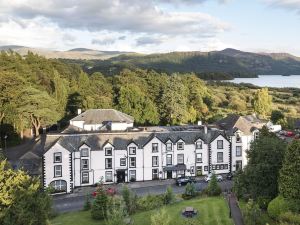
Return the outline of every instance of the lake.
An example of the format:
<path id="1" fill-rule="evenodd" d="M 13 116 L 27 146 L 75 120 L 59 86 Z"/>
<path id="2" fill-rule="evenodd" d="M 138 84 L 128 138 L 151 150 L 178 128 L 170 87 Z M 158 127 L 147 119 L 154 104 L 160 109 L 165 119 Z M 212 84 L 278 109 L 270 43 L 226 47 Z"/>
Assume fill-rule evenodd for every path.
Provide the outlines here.
<path id="1" fill-rule="evenodd" d="M 229 82 L 238 83 L 249 83 L 257 86 L 264 87 L 276 87 L 280 88 L 287 87 L 293 87 L 300 88 L 300 75 L 285 76 L 277 75 L 259 75 L 259 77 L 257 78 L 235 78 L 234 80 L 230 80 Z"/>

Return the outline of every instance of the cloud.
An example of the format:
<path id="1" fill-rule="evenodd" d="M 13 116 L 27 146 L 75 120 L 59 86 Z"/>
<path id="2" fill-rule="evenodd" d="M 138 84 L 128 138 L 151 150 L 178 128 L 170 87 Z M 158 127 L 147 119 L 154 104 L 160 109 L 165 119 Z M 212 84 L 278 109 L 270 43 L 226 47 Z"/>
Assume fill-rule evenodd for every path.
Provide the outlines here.
<path id="1" fill-rule="evenodd" d="M 150 1 L 130 0 L 63 0 L 50 0 L 46 1 L 34 0 L 12 1 L 8 2 L 3 0 L 0 0 L 0 13 L 12 17 L 16 20 L 25 19 L 33 19 L 38 17 L 42 17 L 56 24 L 62 28 L 88 30 L 92 32 L 104 30 L 117 31 L 125 31 L 135 33 L 175 35 L 190 34 L 202 35 L 210 34 L 214 35 L 228 29 L 229 25 L 208 14 L 199 12 L 195 13 L 185 12 L 167 12 L 162 10 L 155 4 L 155 0 Z M 161 1 L 174 2 L 171 0 L 159 0 Z"/>
<path id="2" fill-rule="evenodd" d="M 275 7 L 279 7 L 294 11 L 296 11 L 299 15 L 300 13 L 300 0 L 264 0 L 265 2 L 271 6 Z"/>
<path id="3" fill-rule="evenodd" d="M 92 39 L 92 43 L 91 41 L 92 44 L 105 45 L 109 45 L 114 44 L 117 40 L 115 38 L 107 37 L 108 38 L 100 39 Z"/>
<path id="4" fill-rule="evenodd" d="M 136 42 L 137 46 L 152 45 L 158 45 L 162 43 L 163 43 L 163 39 L 162 38 L 152 37 L 146 36 L 142 36 L 144 37 L 140 37 L 136 39 Z"/>

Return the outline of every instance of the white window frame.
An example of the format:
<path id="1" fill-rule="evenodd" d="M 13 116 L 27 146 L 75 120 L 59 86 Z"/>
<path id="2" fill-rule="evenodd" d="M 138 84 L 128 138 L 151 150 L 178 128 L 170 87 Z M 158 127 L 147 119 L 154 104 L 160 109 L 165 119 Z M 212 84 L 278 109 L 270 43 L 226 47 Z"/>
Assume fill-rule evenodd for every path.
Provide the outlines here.
<path id="1" fill-rule="evenodd" d="M 112 158 L 105 158 L 105 169 L 112 169 L 113 163 L 113 162 Z M 109 164 L 109 160 L 111 160 L 110 162 Z M 111 166 L 108 166 L 109 165 Z"/>
<path id="2" fill-rule="evenodd" d="M 89 183 L 89 172 L 82 172 L 82 178 L 81 182 L 84 184 Z M 84 178 L 87 178 L 87 181 L 84 181 Z"/>
<path id="3" fill-rule="evenodd" d="M 236 146 L 236 157 L 241 157 L 242 155 L 242 146 Z M 238 154 L 239 151 L 240 154 Z"/>
<path id="4" fill-rule="evenodd" d="M 136 170 L 129 170 L 129 180 L 130 182 L 133 177 L 136 181 Z"/>
<path id="5" fill-rule="evenodd" d="M 120 166 L 126 166 L 126 158 L 120 158 Z M 123 160 L 123 164 L 122 162 Z"/>
<path id="6" fill-rule="evenodd" d="M 217 163 L 221 163 L 224 162 L 224 156 L 223 152 L 217 152 Z M 222 159 L 219 159 L 219 156 L 222 156 Z"/>
<path id="7" fill-rule="evenodd" d="M 89 157 L 89 149 L 87 148 L 82 148 L 80 151 L 80 156 L 83 157 Z M 85 153 L 87 154 L 84 154 Z"/>
<path id="8" fill-rule="evenodd" d="M 129 155 L 136 155 L 136 147 L 129 147 Z"/>
<path id="9" fill-rule="evenodd" d="M 179 154 L 177 155 L 177 164 L 184 164 L 184 154 Z M 180 157 L 182 157 L 182 160 L 180 160 L 180 161 L 182 161 L 182 163 L 181 162 L 179 162 Z M 179 156 L 181 156 L 179 157 Z"/>
<path id="10" fill-rule="evenodd" d="M 159 179 L 159 169 L 152 169 L 152 179 L 154 180 Z"/>
<path id="11" fill-rule="evenodd" d="M 130 157 L 129 160 L 129 168 L 136 168 L 136 157 Z"/>
<path id="12" fill-rule="evenodd" d="M 89 168 L 89 160 L 87 159 L 81 159 L 81 169 L 84 170 L 88 170 Z M 83 162 L 87 162 L 88 163 L 83 163 Z"/>
<path id="13" fill-rule="evenodd" d="M 152 143 L 152 153 L 156 153 L 159 152 L 158 143 Z"/>
<path id="14" fill-rule="evenodd" d="M 202 149 L 203 145 L 202 147 L 202 141 L 197 141 L 196 144 L 196 149 Z"/>
<path id="15" fill-rule="evenodd" d="M 54 177 L 62 177 L 62 165 L 55 165 L 54 168 Z"/>
<path id="16" fill-rule="evenodd" d="M 217 149 L 223 149 L 224 148 L 224 144 L 223 140 L 217 140 Z M 221 146 L 220 147 L 220 145 L 221 145 Z"/>
<path id="17" fill-rule="evenodd" d="M 62 152 L 55 152 L 53 158 L 54 156 L 54 163 L 62 163 Z M 60 157 L 60 160 L 58 161 L 57 162 L 56 157 Z"/>
<path id="18" fill-rule="evenodd" d="M 105 156 L 112 156 L 112 148 L 111 147 L 107 147 L 106 149 L 105 147 Z M 109 154 L 109 152 L 110 152 L 110 153 Z"/>
<path id="19" fill-rule="evenodd" d="M 166 143 L 166 151 L 172 151 L 173 149 L 173 144 L 171 143 Z"/>
<path id="20" fill-rule="evenodd" d="M 112 171 L 106 171 L 105 174 L 105 182 L 113 182 L 113 176 Z M 107 179 L 110 178 L 112 179 Z"/>
<path id="21" fill-rule="evenodd" d="M 168 166 L 173 165 L 173 159 L 171 158 L 173 158 L 172 154 L 167 154 L 166 157 L 166 165 Z M 170 159 L 171 162 L 170 163 L 168 162 Z"/>
<path id="22" fill-rule="evenodd" d="M 177 142 L 177 150 L 184 150 L 184 142 L 180 141 L 181 142 Z"/>
<path id="23" fill-rule="evenodd" d="M 152 156 L 152 167 L 158 167 L 159 165 L 159 157 L 157 156 Z"/>
<path id="24" fill-rule="evenodd" d="M 202 155 L 202 153 L 197 153 L 196 156 L 196 162 L 198 163 L 202 163 L 203 162 Z M 200 156 L 202 157 L 198 157 L 199 156 Z M 199 159 L 200 159 L 200 160 L 199 161 Z"/>

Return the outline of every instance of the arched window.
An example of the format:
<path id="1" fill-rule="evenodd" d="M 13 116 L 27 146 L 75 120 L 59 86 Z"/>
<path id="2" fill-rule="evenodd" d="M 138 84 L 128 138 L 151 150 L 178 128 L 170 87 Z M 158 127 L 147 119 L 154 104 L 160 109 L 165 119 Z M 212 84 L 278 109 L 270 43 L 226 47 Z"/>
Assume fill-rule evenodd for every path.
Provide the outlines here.
<path id="1" fill-rule="evenodd" d="M 54 188 L 55 190 L 55 192 L 67 192 L 67 182 L 64 180 L 54 180 L 56 181 L 52 181 L 50 184 L 50 186 Z"/>

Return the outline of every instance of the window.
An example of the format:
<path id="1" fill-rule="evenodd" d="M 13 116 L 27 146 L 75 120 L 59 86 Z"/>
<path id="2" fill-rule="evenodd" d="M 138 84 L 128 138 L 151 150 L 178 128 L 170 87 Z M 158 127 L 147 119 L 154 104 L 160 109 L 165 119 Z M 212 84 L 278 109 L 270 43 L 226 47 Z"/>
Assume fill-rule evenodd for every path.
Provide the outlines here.
<path id="1" fill-rule="evenodd" d="M 159 166 L 159 163 L 158 156 L 152 156 L 152 166 L 155 167 Z"/>
<path id="2" fill-rule="evenodd" d="M 108 182 L 112 182 L 113 181 L 112 172 L 113 171 L 106 171 L 105 174 L 105 181 Z"/>
<path id="3" fill-rule="evenodd" d="M 61 163 L 62 161 L 62 153 L 60 152 L 56 153 L 54 153 L 54 163 Z"/>
<path id="4" fill-rule="evenodd" d="M 202 149 L 202 142 L 201 141 L 197 141 L 196 144 L 196 149 Z"/>
<path id="5" fill-rule="evenodd" d="M 135 157 L 131 157 L 129 158 L 129 162 L 130 166 L 129 164 L 130 168 L 135 168 L 136 166 L 136 158 Z"/>
<path id="6" fill-rule="evenodd" d="M 89 155 L 89 153 L 88 148 L 82 148 L 81 151 L 81 157 L 88 157 Z"/>
<path id="7" fill-rule="evenodd" d="M 59 192 L 63 191 L 67 191 L 67 182 L 63 180 L 55 180 L 54 182 L 53 180 L 50 184 L 50 186 L 52 186 L 55 190 L 55 191 Z"/>
<path id="8" fill-rule="evenodd" d="M 196 167 L 197 175 L 197 176 L 201 176 L 202 174 L 202 166 L 198 166 Z"/>
<path id="9" fill-rule="evenodd" d="M 240 134 L 237 134 L 236 137 L 236 142 L 239 143 L 241 142 L 241 138 Z"/>
<path id="10" fill-rule="evenodd" d="M 89 183 L 89 173 L 87 172 L 83 172 L 82 175 L 82 183 Z"/>
<path id="11" fill-rule="evenodd" d="M 208 166 L 204 166 L 204 171 L 208 171 Z"/>
<path id="12" fill-rule="evenodd" d="M 159 179 L 158 170 L 159 169 L 153 169 L 152 172 L 152 179 L 155 180 Z"/>
<path id="13" fill-rule="evenodd" d="M 82 159 L 81 162 L 81 166 L 82 170 L 86 170 L 89 169 L 89 164 L 88 159 Z"/>
<path id="14" fill-rule="evenodd" d="M 177 145 L 177 150 L 183 150 L 184 148 L 184 143 L 182 142 L 178 142 Z"/>
<path id="15" fill-rule="evenodd" d="M 152 152 L 154 153 L 158 152 L 158 143 L 152 143 Z"/>
<path id="16" fill-rule="evenodd" d="M 61 165 L 57 165 L 55 166 L 54 167 L 54 177 L 61 177 L 62 175 L 62 166 Z"/>
<path id="17" fill-rule="evenodd" d="M 105 169 L 112 169 L 112 158 L 106 158 L 105 161 Z"/>
<path id="18" fill-rule="evenodd" d="M 112 156 L 112 148 L 105 148 L 105 156 Z"/>
<path id="19" fill-rule="evenodd" d="M 171 154 L 167 154 L 166 158 L 167 156 L 166 160 L 166 164 L 167 166 L 172 165 L 172 155 Z"/>
<path id="20" fill-rule="evenodd" d="M 178 154 L 177 157 L 177 164 L 184 164 L 184 154 Z"/>
<path id="21" fill-rule="evenodd" d="M 242 156 L 242 147 L 240 146 L 236 146 L 236 157 L 238 157 Z"/>
<path id="22" fill-rule="evenodd" d="M 202 163 L 202 153 L 197 153 L 196 156 L 197 157 L 196 160 L 197 163 Z"/>
<path id="23" fill-rule="evenodd" d="M 193 174 L 194 174 L 194 166 L 191 166 L 190 169 L 190 173 Z"/>
<path id="24" fill-rule="evenodd" d="M 217 155 L 217 162 L 219 163 L 223 162 L 223 152 L 218 152 Z"/>
<path id="25" fill-rule="evenodd" d="M 254 138 L 255 140 L 258 139 L 259 135 L 259 132 L 257 131 L 255 132 L 254 133 Z"/>
<path id="26" fill-rule="evenodd" d="M 172 151 L 172 150 L 173 145 L 172 147 L 173 144 L 171 143 L 167 143 L 166 146 L 166 151 Z"/>
<path id="27" fill-rule="evenodd" d="M 129 147 L 129 155 L 136 155 L 136 147 Z"/>
<path id="28" fill-rule="evenodd" d="M 217 149 L 223 149 L 223 140 L 218 140 L 217 143 Z"/>
<path id="29" fill-rule="evenodd" d="M 126 158 L 120 158 L 120 166 L 126 166 Z"/>
<path id="30" fill-rule="evenodd" d="M 129 179 L 131 182 L 136 181 L 136 170 L 129 170 Z"/>

